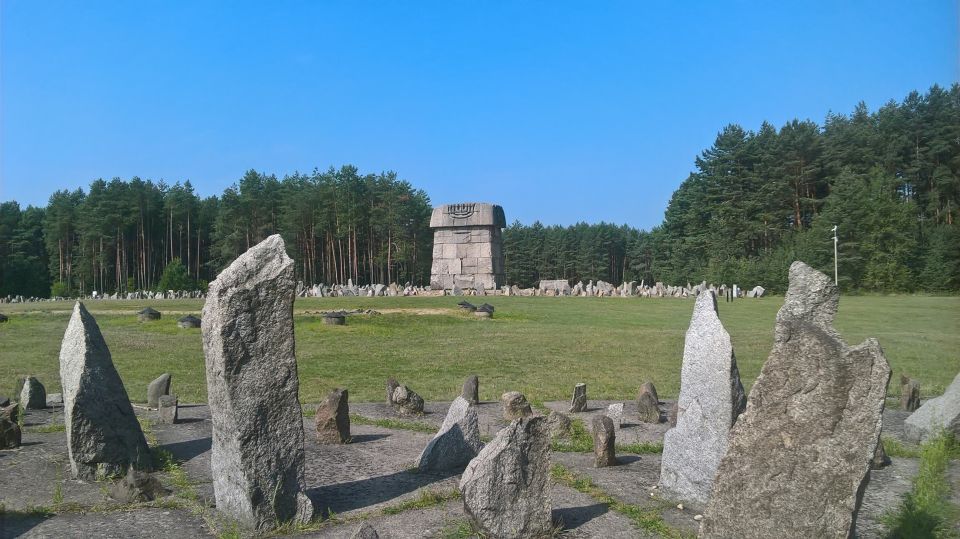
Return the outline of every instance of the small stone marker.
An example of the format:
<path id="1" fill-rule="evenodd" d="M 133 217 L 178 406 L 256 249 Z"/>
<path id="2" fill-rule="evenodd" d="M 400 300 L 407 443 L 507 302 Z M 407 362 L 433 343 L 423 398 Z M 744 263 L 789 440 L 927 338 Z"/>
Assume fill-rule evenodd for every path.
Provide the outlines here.
<path id="1" fill-rule="evenodd" d="M 501 397 L 501 402 L 503 409 L 503 418 L 510 421 L 532 415 L 532 409 L 525 396 L 521 393 L 514 391 L 504 393 Z"/>
<path id="2" fill-rule="evenodd" d="M 676 426 L 668 431 L 664 436 L 659 485 L 671 498 L 704 505 L 709 499 L 714 477 L 720 462 L 727 450 L 729 430 L 746 406 L 746 398 L 740 377 L 729 333 L 724 328 L 718 316 L 716 296 L 708 289 L 697 297 L 692 316 L 685 338 Z"/>
<path id="3" fill-rule="evenodd" d="M 379 539 L 379 535 L 370 523 L 364 521 L 351 537 L 351 539 Z"/>
<path id="4" fill-rule="evenodd" d="M 484 534 L 491 537 L 515 537 L 519 538 L 550 537 L 552 529 L 552 509 L 548 491 L 550 459 L 550 444 L 545 417 L 535 416 L 512 421 L 510 425 L 500 430 L 496 436 L 468 465 L 461 478 L 459 485 L 465 511 Z"/>
<path id="5" fill-rule="evenodd" d="M 746 410 L 730 431 L 727 451 L 718 469 L 700 531 L 700 539 L 739 537 L 847 537 L 853 534 L 855 520 L 869 476 L 869 467 L 877 446 L 890 369 L 877 340 L 870 339 L 854 347 L 848 346 L 832 326 L 840 295 L 831 278 L 798 261 L 790 266 L 788 292 L 776 320 L 773 348 L 751 390 Z M 681 418 L 686 413 L 681 403 Z"/>
<path id="6" fill-rule="evenodd" d="M 42 409 L 46 407 L 46 393 L 45 388 L 35 376 L 29 376 L 25 379 L 23 387 L 20 393 L 20 405 L 25 409 Z"/>
<path id="7" fill-rule="evenodd" d="M 587 408 L 587 387 L 585 383 L 577 383 L 575 386 L 571 401 L 571 405 L 569 409 L 570 414 L 571 413 L 585 412 Z"/>
<path id="8" fill-rule="evenodd" d="M 561 438 L 570 437 L 572 426 L 572 421 L 567 415 L 556 411 L 552 411 L 547 415 L 546 420 L 551 438 Z"/>
<path id="9" fill-rule="evenodd" d="M 174 424 L 178 423 L 178 399 L 176 396 L 168 395 L 163 395 L 158 400 L 158 414 L 159 422 L 163 424 Z"/>
<path id="10" fill-rule="evenodd" d="M 877 444 L 873 459 L 871 460 L 870 469 L 881 469 L 885 467 L 891 463 L 891 460 L 886 453 L 881 440 L 881 442 Z"/>
<path id="11" fill-rule="evenodd" d="M 942 428 L 956 435 L 960 435 L 960 375 L 959 373 L 941 396 L 929 399 L 906 419 L 904 425 L 904 434 L 907 439 L 914 442 L 924 442 Z"/>
<path id="12" fill-rule="evenodd" d="M 477 375 L 471 375 L 466 378 L 463 385 L 461 396 L 471 404 L 479 404 L 479 379 Z"/>
<path id="13" fill-rule="evenodd" d="M 52 393 L 47 395 L 46 403 L 47 407 L 63 407 L 63 397 L 61 393 Z"/>
<path id="14" fill-rule="evenodd" d="M 20 417 L 21 411 L 18 403 L 14 403 L 0 408 L 0 417 L 5 418 L 10 421 L 14 423 L 18 423 Z"/>
<path id="15" fill-rule="evenodd" d="M 208 395 L 212 426 L 211 472 L 217 509 L 244 525 L 263 530 L 286 521 L 305 523 L 313 518 L 313 505 L 305 493 L 303 414 L 298 398 L 299 386 L 296 360 L 293 315 L 295 288 L 293 261 L 287 256 L 282 238 L 274 235 L 251 248 L 235 260 L 210 283 L 202 314 L 204 322 L 202 328 Z"/>
<path id="16" fill-rule="evenodd" d="M 201 319 L 196 317 L 192 315 L 187 315 L 177 320 L 177 324 L 179 328 L 186 329 L 195 329 L 201 327 Z"/>
<path id="17" fill-rule="evenodd" d="M 168 495 L 171 491 L 163 486 L 160 481 L 150 474 L 130 468 L 124 477 L 116 481 L 110 486 L 109 493 L 110 497 L 123 504 L 146 502 Z"/>
<path id="18" fill-rule="evenodd" d="M 479 421 L 475 408 L 461 396 L 454 400 L 449 409 L 443 423 L 438 432 L 422 452 L 417 461 L 417 467 L 419 471 L 431 471 L 459 469 L 467 465 L 479 452 L 483 446 L 480 437 Z"/>
<path id="19" fill-rule="evenodd" d="M 405 415 L 419 415 L 423 413 L 424 401 L 422 397 L 405 385 L 401 385 L 395 390 L 393 398 L 399 412 Z"/>
<path id="20" fill-rule="evenodd" d="M 21 430 L 16 421 L 11 421 L 10 417 L 4 414 L 0 414 L 0 449 L 15 449 L 21 446 L 22 435 Z"/>
<path id="21" fill-rule="evenodd" d="M 8 321 L 9 320 L 7 316 L 0 313 L 0 323 L 4 323 Z"/>
<path id="22" fill-rule="evenodd" d="M 334 444 L 349 443 L 351 440 L 348 395 L 347 389 L 334 389 L 321 403 L 316 410 L 315 423 L 318 442 L 326 444 Z"/>
<path id="23" fill-rule="evenodd" d="M 637 401 L 638 411 L 638 416 L 640 421 L 646 423 L 660 423 L 660 414 L 659 403 L 656 395 L 648 390 L 645 383 L 641 388 Z"/>
<path id="24" fill-rule="evenodd" d="M 652 381 L 645 381 L 641 386 L 640 391 L 641 393 L 645 392 L 651 394 L 654 400 L 659 404 L 660 400 L 655 386 Z"/>
<path id="25" fill-rule="evenodd" d="M 624 408 L 624 403 L 616 403 L 609 405 L 606 412 L 606 416 L 610 418 L 614 425 L 615 429 L 619 430 L 622 426 L 622 420 Z"/>
<path id="26" fill-rule="evenodd" d="M 599 468 L 616 465 L 617 461 L 615 454 L 615 434 L 616 430 L 612 420 L 605 415 L 595 415 L 592 420 L 592 425 L 595 460 L 595 467 Z"/>
<path id="27" fill-rule="evenodd" d="M 161 318 L 161 313 L 150 307 L 146 307 L 146 308 L 138 312 L 138 320 L 142 322 L 160 320 Z"/>
<path id="28" fill-rule="evenodd" d="M 475 316 L 482 318 L 492 318 L 494 312 L 494 308 L 490 305 L 485 303 L 477 308 L 474 312 Z"/>
<path id="29" fill-rule="evenodd" d="M 159 405 L 159 400 L 161 396 L 168 395 L 170 394 L 171 375 L 168 373 L 164 373 L 150 383 L 147 389 L 147 407 L 156 409 Z"/>
<path id="30" fill-rule="evenodd" d="M 329 313 L 325 313 L 322 318 L 324 325 L 346 325 L 346 317 L 345 313 L 337 312 L 331 312 Z"/>
<path id="31" fill-rule="evenodd" d="M 396 390 L 399 386 L 399 383 L 393 378 L 388 378 L 386 382 L 386 401 L 388 405 L 392 405 L 396 404 L 394 400 L 394 394 Z"/>
<path id="32" fill-rule="evenodd" d="M 458 303 L 458 307 L 462 310 L 464 310 L 470 312 L 475 312 L 477 309 L 477 307 L 471 303 L 464 300 Z"/>
<path id="33" fill-rule="evenodd" d="M 901 374 L 901 395 L 900 399 L 901 405 L 901 409 L 911 412 L 916 411 L 920 406 L 920 389 L 919 382 Z"/>
<path id="34" fill-rule="evenodd" d="M 131 466 L 141 470 L 150 470 L 152 463 L 151 453 L 122 382 L 112 362 L 111 355 L 95 320 L 81 302 L 77 302 L 63 338 L 59 359 L 64 405 L 64 419 L 72 474 L 74 478 L 89 480 L 101 475 L 114 475 L 123 473 Z"/>

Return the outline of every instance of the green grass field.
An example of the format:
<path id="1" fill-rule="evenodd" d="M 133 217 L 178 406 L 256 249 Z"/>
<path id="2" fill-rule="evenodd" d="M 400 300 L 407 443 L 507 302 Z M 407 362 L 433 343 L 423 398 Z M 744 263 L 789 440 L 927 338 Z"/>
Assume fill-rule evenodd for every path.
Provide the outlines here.
<path id="1" fill-rule="evenodd" d="M 664 397 L 678 394 L 683 341 L 694 301 L 665 299 L 486 297 L 497 309 L 494 320 L 481 320 L 455 309 L 458 298 L 300 298 L 295 304 L 297 349 L 302 401 L 317 402 L 333 387 L 348 387 L 353 401 L 382 400 L 385 379 L 392 375 L 430 400 L 452 400 L 468 373 L 481 376 L 481 399 L 492 400 L 507 390 L 519 390 L 535 401 L 568 399 L 576 382 L 587 382 L 591 399 L 633 399 L 640 384 L 650 378 Z M 960 369 L 960 298 L 915 296 L 843 296 L 836 325 L 848 342 L 857 343 L 868 337 L 879 338 L 896 375 L 905 372 L 921 381 L 924 396 L 939 394 Z M 205 401 L 205 380 L 200 331 L 177 329 L 176 319 L 187 313 L 200 314 L 201 300 L 162 301 L 93 301 L 86 304 L 98 321 L 132 400 L 144 401 L 147 382 L 164 372 L 173 374 L 173 390 L 183 402 Z M 0 325 L 0 395 L 13 393 L 16 375 L 37 375 L 50 392 L 59 392 L 58 350 L 72 307 L 72 302 L 0 305 L 11 321 Z M 774 321 L 782 296 L 720 304 L 720 318 L 731 335 L 744 384 L 749 388 L 771 348 Z M 381 316 L 349 316 L 348 326 L 327 326 L 311 311 L 358 308 L 382 310 Z M 164 313 L 162 321 L 140 324 L 134 314 L 148 304 Z M 895 379 L 888 391 L 897 395 L 900 386 Z"/>

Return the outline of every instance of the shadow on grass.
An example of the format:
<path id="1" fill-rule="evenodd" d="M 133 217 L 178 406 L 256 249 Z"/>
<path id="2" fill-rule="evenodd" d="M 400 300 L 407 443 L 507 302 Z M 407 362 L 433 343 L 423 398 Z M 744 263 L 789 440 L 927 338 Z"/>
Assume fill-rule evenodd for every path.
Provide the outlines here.
<path id="1" fill-rule="evenodd" d="M 367 507 L 389 501 L 434 483 L 460 474 L 463 470 L 456 470 L 434 473 L 419 473 L 412 470 L 404 470 L 395 473 L 359 480 L 311 488 L 306 492 L 316 508 L 320 509 L 325 519 L 332 513 L 336 514 Z"/>
<path id="2" fill-rule="evenodd" d="M 160 445 L 159 448 L 170 452 L 177 461 L 184 462 L 188 461 L 210 450 L 212 446 L 212 437 L 206 437 L 197 439 Z"/>
<path id="3" fill-rule="evenodd" d="M 608 505 L 603 503 L 596 504 L 579 507 L 572 507 L 560 509 L 554 509 L 552 512 L 552 518 L 555 523 L 561 524 L 564 530 L 573 530 L 596 518 L 605 514 L 609 511 Z"/>

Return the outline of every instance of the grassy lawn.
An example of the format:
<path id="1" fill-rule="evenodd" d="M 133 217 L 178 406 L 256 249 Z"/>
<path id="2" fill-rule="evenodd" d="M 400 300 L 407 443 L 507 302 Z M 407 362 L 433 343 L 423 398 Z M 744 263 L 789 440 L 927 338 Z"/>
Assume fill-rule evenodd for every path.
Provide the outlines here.
<path id="1" fill-rule="evenodd" d="M 662 299 L 486 297 L 497 309 L 494 320 L 481 320 L 455 309 L 458 298 L 320 298 L 298 299 L 295 305 L 297 347 L 302 401 L 317 402 L 333 387 L 348 387 L 353 401 L 382 400 L 385 379 L 392 375 L 430 400 L 449 400 L 458 394 L 464 376 L 479 374 L 481 399 L 492 400 L 507 390 L 519 390 L 535 401 L 568 399 L 575 382 L 587 382 L 590 398 L 633 399 L 640 384 L 650 378 L 664 397 L 677 395 L 684 334 L 692 311 L 693 300 Z M 924 396 L 941 393 L 960 368 L 960 297 L 853 296 L 842 298 L 836 325 L 850 344 L 868 337 L 878 337 L 897 376 L 903 371 L 920 380 Z M 197 300 L 144 301 L 93 301 L 86 304 L 99 322 L 131 399 L 144 402 L 147 382 L 164 372 L 173 374 L 173 390 L 183 402 L 205 401 L 205 383 L 200 331 L 177 329 L 175 320 L 186 313 L 199 314 L 203 302 Z M 12 394 L 17 374 L 36 374 L 51 393 L 60 391 L 57 354 L 73 303 L 60 302 L 0 306 L 11 321 L 0 325 L 0 395 Z M 771 347 L 774 317 L 783 300 L 780 296 L 720 305 L 720 317 L 732 337 L 744 385 L 750 387 Z M 349 316 L 348 326 L 326 326 L 310 311 L 359 308 L 385 311 L 381 316 Z M 162 321 L 140 324 L 134 314 L 148 304 L 164 313 Z M 890 387 L 891 395 L 900 392 L 896 381 Z"/>

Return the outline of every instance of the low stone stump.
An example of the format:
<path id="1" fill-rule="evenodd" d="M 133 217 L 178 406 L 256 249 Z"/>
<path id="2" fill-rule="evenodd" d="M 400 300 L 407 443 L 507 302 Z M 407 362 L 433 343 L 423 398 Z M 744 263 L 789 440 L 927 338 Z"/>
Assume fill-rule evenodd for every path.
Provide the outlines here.
<path id="1" fill-rule="evenodd" d="M 900 399 L 901 405 L 901 409 L 911 412 L 916 411 L 920 406 L 920 387 L 919 382 L 904 375 L 901 375 L 901 395 Z"/>
<path id="2" fill-rule="evenodd" d="M 637 400 L 638 408 L 638 416 L 640 421 L 646 423 L 660 423 L 660 415 L 659 402 L 655 390 L 651 391 L 652 384 L 648 382 L 642 386 Z"/>
<path id="3" fill-rule="evenodd" d="M 479 403 L 479 379 L 477 375 L 472 375 L 467 377 L 463 384 L 461 396 L 469 403 L 474 405 Z"/>
<path id="4" fill-rule="evenodd" d="M 335 389 L 327 395 L 316 410 L 315 421 L 317 440 L 323 444 L 345 444 L 351 441 L 348 395 L 347 389 Z"/>
<path id="5" fill-rule="evenodd" d="M 386 402 L 388 405 L 392 405 L 396 404 L 394 398 L 394 394 L 396 390 L 400 385 L 396 379 L 392 378 L 388 378 L 386 382 Z"/>
<path id="6" fill-rule="evenodd" d="M 161 395 L 158 400 L 158 419 L 161 424 L 174 424 L 178 423 L 178 399 L 176 396 L 168 395 Z"/>
<path id="7" fill-rule="evenodd" d="M 11 421 L 8 416 L 0 415 L 0 449 L 15 449 L 21 446 L 22 433 L 20 428 L 16 421 Z"/>
<path id="8" fill-rule="evenodd" d="M 551 438 L 565 438 L 570 436 L 572 427 L 572 420 L 565 414 L 555 411 L 551 411 L 546 418 L 548 428 Z"/>
<path id="9" fill-rule="evenodd" d="M 323 324 L 328 325 L 332 325 L 339 326 L 346 325 L 346 315 L 342 313 L 327 313 L 322 316 Z"/>
<path id="10" fill-rule="evenodd" d="M 575 386 L 571 401 L 571 405 L 568 411 L 571 413 L 577 413 L 587 411 L 587 387 L 585 383 L 577 383 Z"/>
<path id="11" fill-rule="evenodd" d="M 177 323 L 178 327 L 184 329 L 196 329 L 201 327 L 201 319 L 192 315 L 188 315 L 179 319 Z"/>
<path id="12" fill-rule="evenodd" d="M 610 418 L 613 423 L 615 429 L 618 430 L 622 427 L 623 423 L 622 419 L 624 410 L 624 403 L 616 403 L 608 406 L 606 413 L 606 416 Z"/>
<path id="13" fill-rule="evenodd" d="M 140 322 L 153 321 L 160 320 L 162 316 L 160 312 L 150 307 L 146 307 L 146 308 L 138 312 L 138 319 Z"/>
<path id="14" fill-rule="evenodd" d="M 418 394 L 404 385 L 400 385 L 395 391 L 393 397 L 393 401 L 396 406 L 399 413 L 405 415 L 420 415 L 423 413 L 424 399 Z"/>
<path id="15" fill-rule="evenodd" d="M 0 323 L 4 323 L 8 321 L 9 319 L 7 316 L 1 313 L 0 314 Z"/>
<path id="16" fill-rule="evenodd" d="M 591 423 L 594 445 L 595 467 L 599 468 L 616 465 L 617 461 L 615 454 L 615 430 L 613 422 L 610 418 L 605 415 L 595 415 Z"/>
<path id="17" fill-rule="evenodd" d="M 42 409 L 46 407 L 46 393 L 45 388 L 35 376 L 28 376 L 25 380 L 20 395 L 20 406 L 26 409 Z"/>
<path id="18" fill-rule="evenodd" d="M 147 406 L 154 409 L 158 408 L 160 396 L 169 395 L 172 376 L 168 373 L 163 373 L 148 385 L 147 392 Z"/>
<path id="19" fill-rule="evenodd" d="M 532 415 L 532 410 L 530 405 L 525 396 L 521 393 L 514 391 L 502 394 L 501 399 L 501 403 L 503 407 L 503 418 L 510 421 L 517 419 L 527 417 Z"/>

